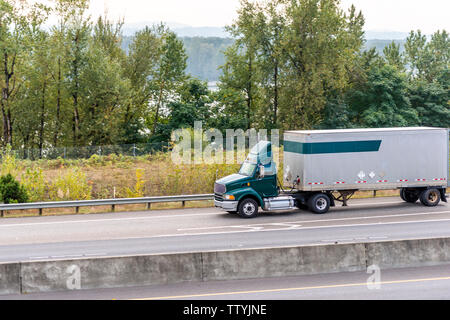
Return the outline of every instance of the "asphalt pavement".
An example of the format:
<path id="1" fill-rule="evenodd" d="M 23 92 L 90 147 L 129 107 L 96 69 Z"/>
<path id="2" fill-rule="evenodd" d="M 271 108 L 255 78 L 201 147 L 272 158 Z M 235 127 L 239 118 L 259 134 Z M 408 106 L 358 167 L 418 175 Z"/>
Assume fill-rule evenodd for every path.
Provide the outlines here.
<path id="1" fill-rule="evenodd" d="M 47 293 L 35 293 L 23 295 L 16 295 L 0 296 L 0 300 L 136 300 L 155 301 L 168 300 L 175 301 L 194 301 L 194 306 L 201 306 L 203 301 L 219 300 L 226 301 L 235 301 L 240 300 L 251 301 L 251 304 L 267 304 L 269 309 L 271 300 L 450 300 L 450 265 L 378 270 L 376 276 L 374 272 L 351 272 L 255 279 L 201 282 L 187 282 L 174 284 L 136 287 L 70 291 Z M 191 304 L 186 302 L 186 307 Z"/>
<path id="2" fill-rule="evenodd" d="M 356 199 L 350 202 L 348 207 L 337 206 L 324 215 L 318 215 L 304 210 L 264 213 L 253 219 L 243 219 L 236 215 L 223 212 L 215 208 L 160 210 L 81 215 L 48 216 L 21 218 L 0 218 L 0 262 L 32 261 L 79 258 L 184 252 L 276 247 L 285 246 L 325 244 L 444 237 L 450 236 L 450 205 L 446 203 L 430 208 L 417 203 L 413 204 L 403 202 L 400 198 L 380 198 Z"/>

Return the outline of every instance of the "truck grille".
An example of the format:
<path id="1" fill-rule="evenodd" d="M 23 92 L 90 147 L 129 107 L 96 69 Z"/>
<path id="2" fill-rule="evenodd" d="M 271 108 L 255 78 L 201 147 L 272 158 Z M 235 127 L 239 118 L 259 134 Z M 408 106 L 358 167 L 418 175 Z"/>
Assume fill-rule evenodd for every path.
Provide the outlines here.
<path id="1" fill-rule="evenodd" d="M 218 201 L 223 201 L 223 197 L 222 194 L 219 194 L 215 193 L 214 196 L 215 200 Z"/>
<path id="2" fill-rule="evenodd" d="M 226 188 L 225 185 L 220 184 L 216 183 L 215 182 L 214 189 L 214 193 L 222 194 L 226 192 Z"/>

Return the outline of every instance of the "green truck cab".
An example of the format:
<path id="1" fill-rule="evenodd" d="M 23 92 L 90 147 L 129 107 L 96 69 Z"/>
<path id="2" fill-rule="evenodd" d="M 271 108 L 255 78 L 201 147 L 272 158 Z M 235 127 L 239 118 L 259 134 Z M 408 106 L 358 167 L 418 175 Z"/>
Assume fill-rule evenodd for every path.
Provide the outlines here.
<path id="1" fill-rule="evenodd" d="M 293 199 L 279 198 L 279 189 L 277 185 L 277 171 L 275 162 L 273 161 L 271 143 L 267 141 L 261 141 L 252 148 L 247 158 L 241 166 L 239 173 L 230 175 L 216 181 L 214 189 L 215 201 L 215 206 L 231 213 L 236 213 L 245 218 L 250 218 L 258 215 L 258 206 L 269 211 L 271 206 L 271 199 L 277 199 L 277 204 L 281 201 L 287 201 L 288 208 L 294 208 L 294 203 Z"/>

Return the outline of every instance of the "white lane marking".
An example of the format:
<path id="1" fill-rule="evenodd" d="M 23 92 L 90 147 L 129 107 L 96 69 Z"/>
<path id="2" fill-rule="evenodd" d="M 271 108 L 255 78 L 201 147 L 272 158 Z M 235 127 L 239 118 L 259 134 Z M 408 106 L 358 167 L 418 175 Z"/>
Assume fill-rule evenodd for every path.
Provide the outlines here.
<path id="1" fill-rule="evenodd" d="M 402 214 L 387 215 L 369 216 L 360 217 L 338 218 L 331 219 L 311 220 L 304 220 L 288 222 L 278 223 L 265 223 L 245 225 L 227 225 L 207 227 L 187 228 L 181 228 L 176 231 L 193 231 L 197 230 L 220 229 L 236 227 L 254 227 L 259 226 L 282 225 L 297 225 L 300 223 L 304 224 L 308 223 L 327 222 L 341 221 L 358 220 L 384 218 L 406 217 L 413 216 L 428 215 L 437 214 L 450 213 L 450 209 L 449 211 L 429 212 L 412 213 Z"/>
<path id="2" fill-rule="evenodd" d="M 386 236 L 380 236 L 372 237 L 370 236 L 368 237 L 351 238 L 339 239 L 321 240 L 321 242 L 323 242 L 328 243 L 328 242 L 332 243 L 337 242 L 346 242 L 350 241 L 351 242 L 355 241 L 368 240 L 375 240 L 388 239 L 388 237 Z"/>
<path id="3" fill-rule="evenodd" d="M 89 254 L 83 254 L 83 256 L 105 256 L 108 254 L 106 253 L 93 253 Z"/>
<path id="4" fill-rule="evenodd" d="M 35 257 L 29 257 L 28 260 L 41 260 L 51 258 L 48 256 L 39 256 Z"/>
<path id="5" fill-rule="evenodd" d="M 249 226 L 230 226 L 228 227 L 235 228 L 244 228 L 251 229 L 253 231 L 258 231 L 264 228 L 262 227 L 256 227 L 248 225 Z"/>
<path id="6" fill-rule="evenodd" d="M 81 254 L 78 254 L 74 255 L 64 255 L 50 256 L 50 258 L 60 259 L 63 258 L 73 258 L 82 257 L 82 255 Z"/>
<path id="7" fill-rule="evenodd" d="M 158 235 L 146 237 L 134 237 L 118 238 L 114 238 L 114 240 L 121 240 L 144 239 L 160 238 L 169 237 L 196 236 L 209 235 L 227 234 L 242 233 L 263 232 L 280 231 L 291 231 L 293 229 L 281 228 L 279 229 L 263 229 L 256 231 L 247 230 L 221 231 L 214 232 L 192 233 L 184 233 L 174 234 Z M 357 224 L 335 225 L 324 226 L 304 227 L 299 228 L 294 230 L 302 231 L 300 230 L 306 230 L 328 228 L 354 227 L 365 226 L 379 226 L 393 224 L 410 224 L 417 223 L 440 222 L 445 222 L 450 221 L 450 217 L 449 219 L 435 219 L 431 220 L 411 221 L 385 222 L 386 223 L 381 222 L 375 223 Z M 376 237 L 371 237 L 374 239 Z"/>
<path id="8" fill-rule="evenodd" d="M 105 256 L 108 254 L 104 253 L 91 253 L 89 254 L 73 254 L 63 255 L 43 256 L 33 256 L 28 258 L 28 260 L 38 260 L 57 259 L 76 258 L 88 257 L 93 256 Z"/>
<path id="9" fill-rule="evenodd" d="M 191 214 L 174 215 L 160 216 L 139 217 L 121 218 L 95 219 L 87 220 L 77 220 L 63 221 L 41 222 L 27 223 L 5 224 L 0 224 L 0 227 L 13 227 L 30 226 L 47 225 L 62 224 L 81 223 L 104 222 L 116 221 L 139 220 L 143 220 L 159 218 L 173 218 L 182 217 L 201 216 L 208 215 L 217 214 L 217 212 L 209 212 L 211 213 Z"/>

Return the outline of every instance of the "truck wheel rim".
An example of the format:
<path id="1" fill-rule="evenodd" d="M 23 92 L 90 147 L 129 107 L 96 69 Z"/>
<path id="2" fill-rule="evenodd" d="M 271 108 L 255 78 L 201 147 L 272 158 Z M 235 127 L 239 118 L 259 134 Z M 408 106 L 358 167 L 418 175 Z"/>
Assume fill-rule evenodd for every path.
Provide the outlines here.
<path id="1" fill-rule="evenodd" d="M 434 202 L 437 201 L 438 197 L 437 193 L 435 192 L 430 192 L 429 197 L 428 195 L 428 199 L 430 202 Z"/>
<path id="2" fill-rule="evenodd" d="M 323 210 L 325 209 L 327 205 L 327 201 L 323 198 L 319 198 L 318 200 L 317 198 L 316 204 L 316 208 L 319 210 Z"/>
<path id="3" fill-rule="evenodd" d="M 245 215 L 249 215 L 253 214 L 255 210 L 255 206 L 251 203 L 245 203 L 243 207 L 243 211 Z"/>

